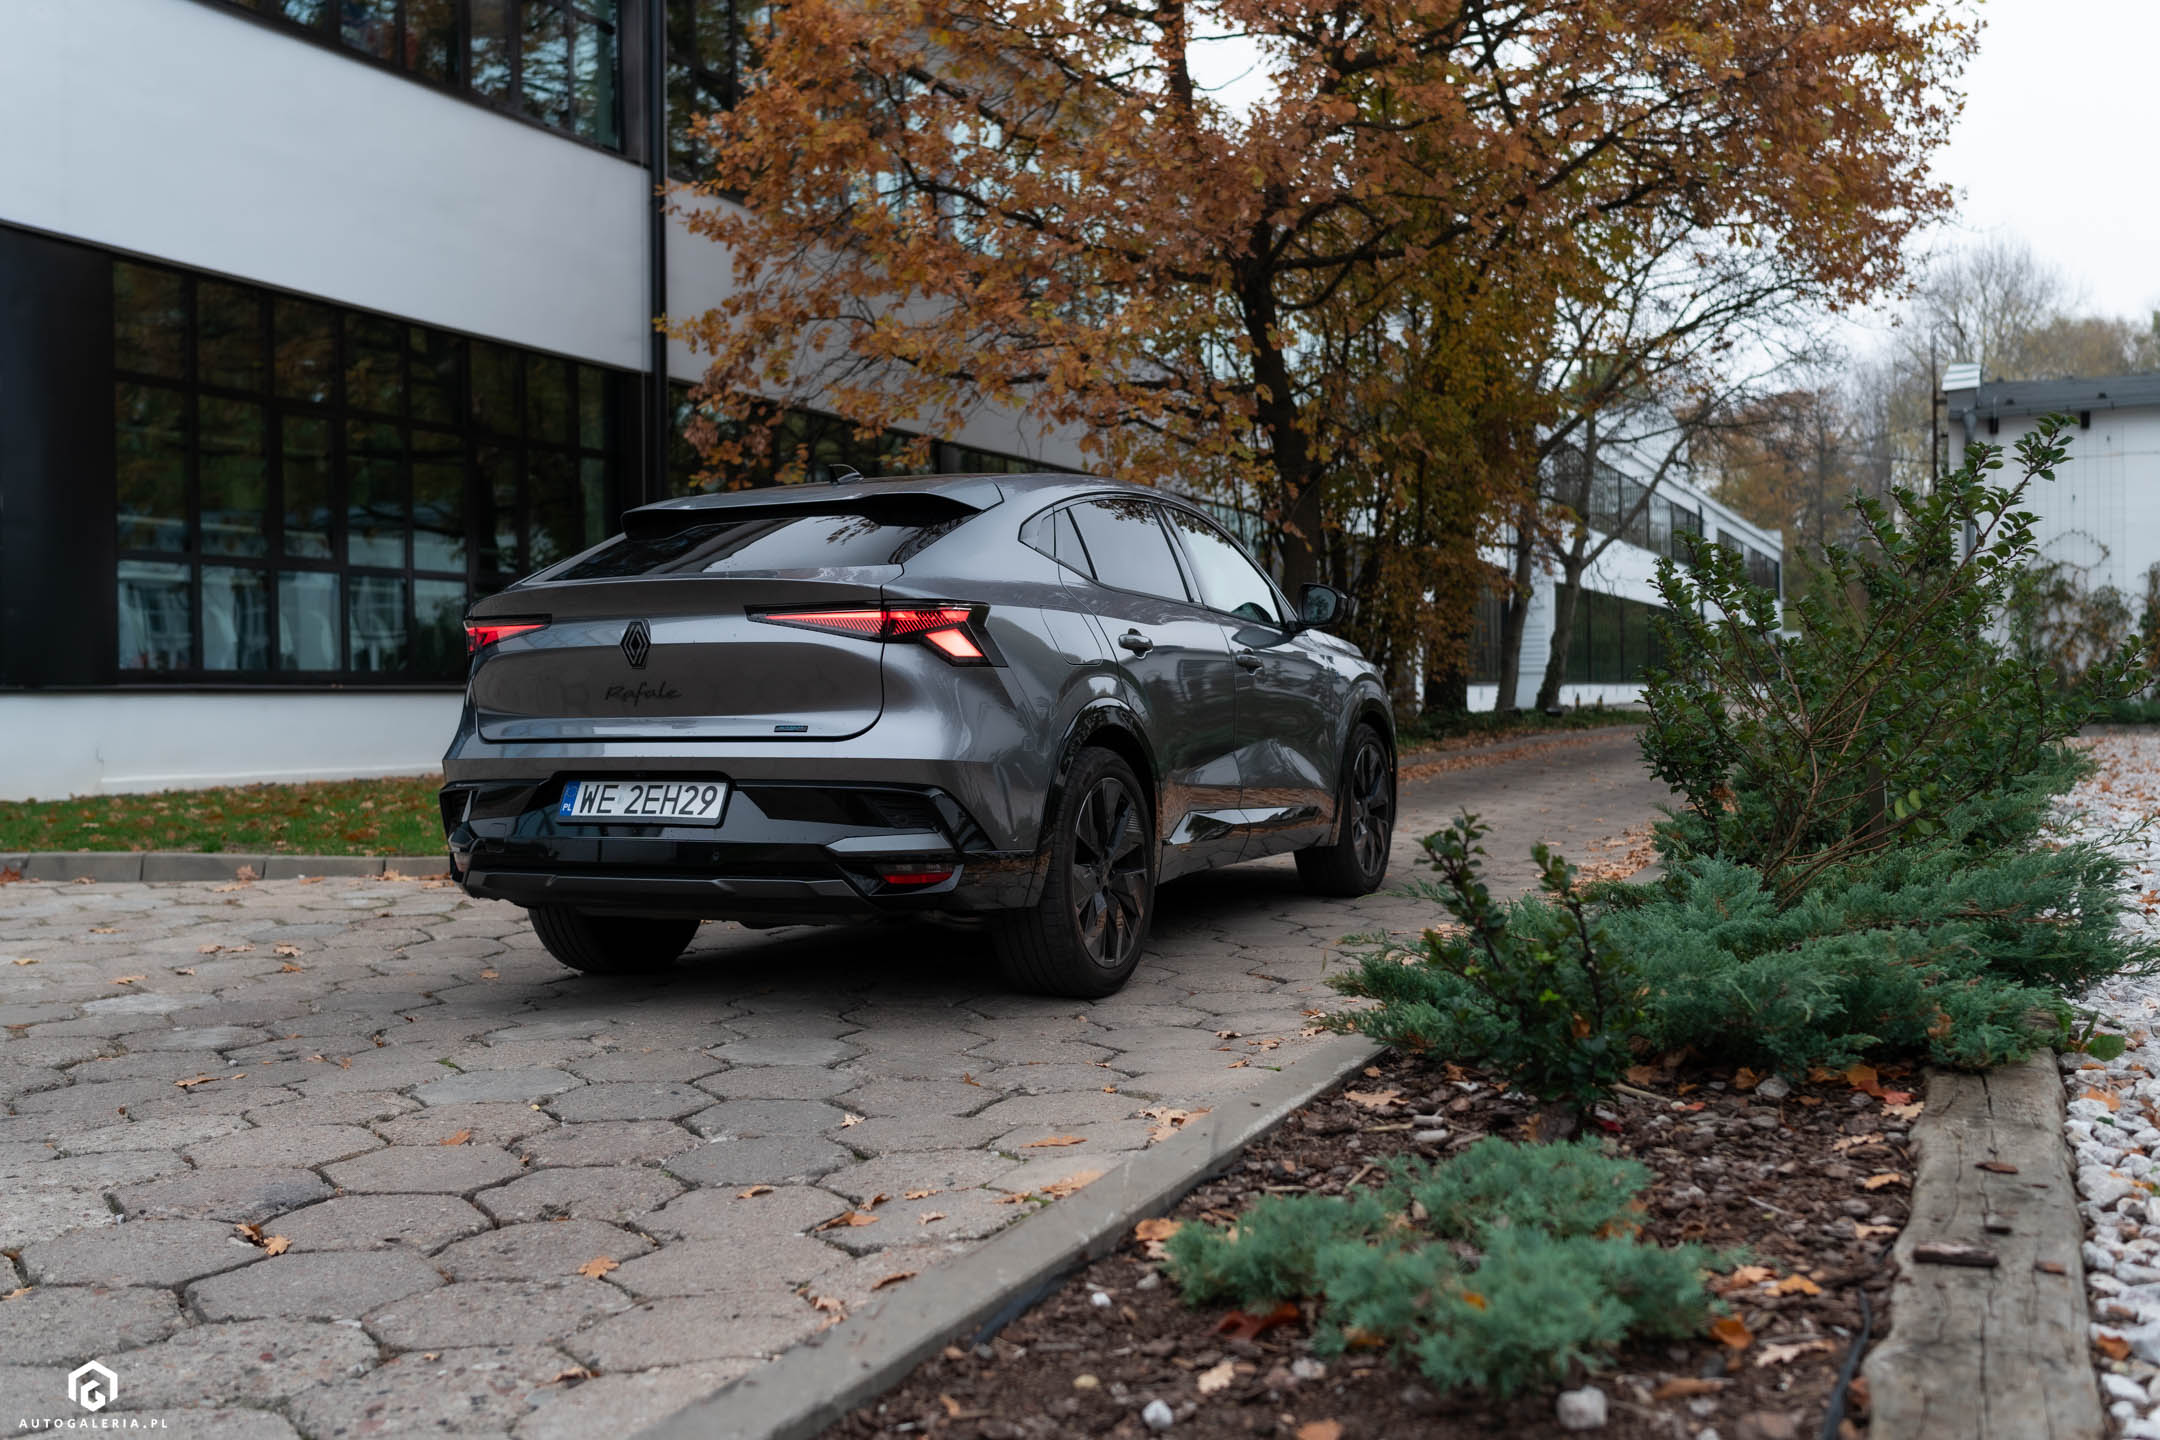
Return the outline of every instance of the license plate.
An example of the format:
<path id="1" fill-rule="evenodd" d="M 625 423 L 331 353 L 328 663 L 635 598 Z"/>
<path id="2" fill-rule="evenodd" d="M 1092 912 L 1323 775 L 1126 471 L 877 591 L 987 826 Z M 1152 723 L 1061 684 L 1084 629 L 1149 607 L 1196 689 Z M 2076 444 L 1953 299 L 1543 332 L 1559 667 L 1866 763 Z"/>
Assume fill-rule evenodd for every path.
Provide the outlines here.
<path id="1" fill-rule="evenodd" d="M 579 779 L 566 783 L 558 810 L 560 820 L 590 823 L 615 822 L 714 826 L 720 823 L 727 793 L 727 783 L 715 781 Z"/>

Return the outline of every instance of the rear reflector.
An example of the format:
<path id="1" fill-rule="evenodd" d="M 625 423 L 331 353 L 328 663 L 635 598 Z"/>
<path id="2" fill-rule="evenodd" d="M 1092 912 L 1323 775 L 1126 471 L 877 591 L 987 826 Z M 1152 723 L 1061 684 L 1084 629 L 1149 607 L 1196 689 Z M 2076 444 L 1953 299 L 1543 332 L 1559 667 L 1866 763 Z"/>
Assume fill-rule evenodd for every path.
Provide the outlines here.
<path id="1" fill-rule="evenodd" d="M 547 622 L 542 620 L 479 621 L 469 620 L 464 623 L 468 638 L 468 654 L 475 653 L 511 636 L 544 628 Z"/>
<path id="2" fill-rule="evenodd" d="M 940 883 L 955 874 L 955 867 L 945 863 L 925 863 L 905 862 L 880 864 L 875 867 L 880 878 L 888 885 L 901 886 L 925 886 Z"/>
<path id="3" fill-rule="evenodd" d="M 921 641 L 954 665 L 986 665 L 995 663 L 980 624 L 987 608 L 956 603 L 945 604 L 751 612 L 751 618 L 760 622 L 805 628 L 883 642 Z"/>

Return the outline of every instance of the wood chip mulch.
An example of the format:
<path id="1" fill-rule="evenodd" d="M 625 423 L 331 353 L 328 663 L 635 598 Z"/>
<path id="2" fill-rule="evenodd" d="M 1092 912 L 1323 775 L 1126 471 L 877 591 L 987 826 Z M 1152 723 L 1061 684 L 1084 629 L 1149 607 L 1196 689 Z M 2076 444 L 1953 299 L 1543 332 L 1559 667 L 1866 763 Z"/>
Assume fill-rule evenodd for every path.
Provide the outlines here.
<path id="1" fill-rule="evenodd" d="M 1567 1380 L 1600 1386 L 1609 1398 L 1609 1420 L 1595 1435 L 1629 1440 L 1816 1440 L 1869 1299 L 1876 1343 L 1889 1330 L 1890 1246 L 1908 1216 L 1912 1165 L 1908 1136 L 1919 1076 L 1818 1073 L 1772 1101 L 1746 1072 L 1686 1066 L 1637 1076 L 1647 1094 L 1620 1093 L 1605 1110 L 1611 1142 L 1654 1171 L 1643 1227 L 1649 1239 L 1745 1252 L 1740 1268 L 1712 1280 L 1728 1307 L 1715 1335 L 1624 1348 L 1609 1369 Z M 1557 1385 L 1507 1401 L 1470 1393 L 1435 1393 L 1414 1371 L 1369 1354 L 1313 1357 L 1304 1314 L 1246 1340 L 1219 1332 L 1227 1307 L 1186 1307 L 1139 1239 L 1129 1239 L 991 1338 L 960 1337 L 884 1397 L 829 1427 L 826 1440 L 931 1435 L 957 1440 L 1154 1436 L 1140 1416 L 1152 1399 L 1172 1408 L 1171 1440 L 1257 1436 L 1296 1440 L 1558 1436 Z M 1533 1106 L 1471 1073 L 1389 1054 L 1255 1145 L 1232 1171 L 1189 1194 L 1171 1218 L 1227 1222 L 1261 1193 L 1339 1193 L 1393 1153 L 1442 1156 L 1487 1134 L 1522 1139 L 1537 1122 Z M 1865 1435 L 1865 1380 L 1854 1381 L 1842 1434 Z M 1417 1145 L 1412 1136 L 1447 1129 L 1447 1140 Z M 1217 1382 L 1203 1395 L 1198 1378 L 1213 1370 Z"/>

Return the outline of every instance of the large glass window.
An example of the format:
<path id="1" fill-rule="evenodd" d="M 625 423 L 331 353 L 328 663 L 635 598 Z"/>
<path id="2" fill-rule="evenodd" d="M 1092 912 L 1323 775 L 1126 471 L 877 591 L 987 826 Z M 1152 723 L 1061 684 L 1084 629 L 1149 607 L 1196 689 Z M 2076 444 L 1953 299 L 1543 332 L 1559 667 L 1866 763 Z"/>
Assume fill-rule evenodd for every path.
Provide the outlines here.
<path id="1" fill-rule="evenodd" d="M 611 149 L 621 148 L 620 0 L 227 0 L 233 4 L 292 25 L 348 51 L 435 84 L 467 91 L 492 104 Z"/>
<path id="2" fill-rule="evenodd" d="M 1274 586 L 1232 541 L 1201 519 L 1173 506 L 1164 511 L 1181 539 L 1194 571 L 1203 601 L 1209 608 L 1267 624 L 1280 624 L 1283 619 Z"/>
<path id="3" fill-rule="evenodd" d="M 618 510 L 620 376 L 609 371 L 158 266 L 114 261 L 117 598 L 116 664 L 124 671 L 257 679 L 456 679 L 465 665 L 461 617 L 470 598 L 604 539 Z"/>
<path id="4" fill-rule="evenodd" d="M 1635 683 L 1642 680 L 1645 670 L 1662 663 L 1663 652 L 1655 624 L 1660 606 L 1586 590 L 1579 597 L 1566 668 L 1568 683 Z"/>
<path id="5" fill-rule="evenodd" d="M 1180 601 L 1189 599 L 1167 535 L 1156 518 L 1157 506 L 1140 499 L 1099 499 L 1072 506 L 1072 514 L 1094 564 L 1097 579 L 1110 586 Z"/>
<path id="6" fill-rule="evenodd" d="M 700 176 L 706 165 L 706 149 L 693 135 L 695 119 L 734 107 L 740 95 L 759 40 L 769 33 L 773 7 L 758 0 L 666 0 L 668 157 L 671 172 L 688 177 Z"/>

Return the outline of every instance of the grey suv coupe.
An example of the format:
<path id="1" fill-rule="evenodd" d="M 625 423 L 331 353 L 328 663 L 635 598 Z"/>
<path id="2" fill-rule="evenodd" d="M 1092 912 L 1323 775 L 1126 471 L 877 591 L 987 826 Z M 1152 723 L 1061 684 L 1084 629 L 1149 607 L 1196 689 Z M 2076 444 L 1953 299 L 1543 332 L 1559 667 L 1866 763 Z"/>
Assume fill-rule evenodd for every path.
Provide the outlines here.
<path id="1" fill-rule="evenodd" d="M 624 533 L 473 605 L 466 624 L 474 657 L 440 801 L 453 867 L 468 893 L 525 905 L 545 946 L 566 965 L 595 974 L 659 970 L 678 958 L 705 917 L 762 925 L 909 917 L 987 927 L 1009 981 L 1028 990 L 1091 998 L 1121 987 L 1140 959 L 1162 881 L 1196 870 L 1289 851 L 1308 890 L 1341 897 L 1371 892 L 1385 877 L 1395 805 L 1394 738 L 1384 691 L 1359 651 L 1322 630 L 1342 602 L 1327 586 L 1306 587 L 1300 609 L 1200 510 L 1153 490 L 1076 475 L 977 475 L 841 481 L 683 498 L 628 511 Z"/>

